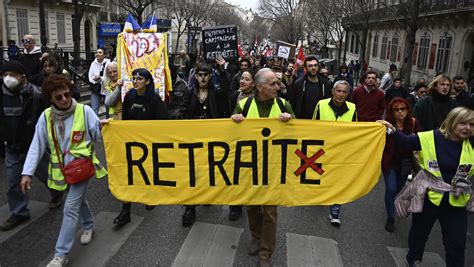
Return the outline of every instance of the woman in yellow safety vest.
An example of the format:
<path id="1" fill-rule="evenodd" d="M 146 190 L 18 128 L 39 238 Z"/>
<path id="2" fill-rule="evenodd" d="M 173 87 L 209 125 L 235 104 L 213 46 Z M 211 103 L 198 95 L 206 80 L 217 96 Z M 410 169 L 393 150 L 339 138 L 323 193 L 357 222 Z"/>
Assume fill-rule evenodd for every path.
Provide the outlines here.
<path id="1" fill-rule="evenodd" d="M 426 241 L 435 222 L 439 219 L 445 248 L 446 266 L 464 266 L 465 248 L 468 221 L 467 210 L 473 211 L 474 207 L 470 179 L 474 172 L 473 164 L 474 160 L 474 111 L 464 107 L 457 107 L 449 112 L 439 130 L 420 132 L 416 135 L 408 136 L 399 131 L 391 124 L 385 121 L 378 121 L 389 129 L 394 135 L 396 144 L 410 150 L 420 151 L 420 165 L 422 169 L 411 184 L 421 186 L 412 190 L 407 190 L 408 197 L 424 199 L 423 206 L 420 213 L 412 213 L 412 222 L 408 241 L 409 249 L 406 259 L 408 266 L 417 266 L 422 259 Z M 427 186 L 422 187 L 423 183 L 417 183 L 417 179 L 422 179 L 428 175 Z M 444 192 L 436 188 L 447 188 Z"/>
<path id="2" fill-rule="evenodd" d="M 79 158 L 90 158 L 95 168 L 95 178 L 104 178 L 108 173 L 96 157 L 94 150 L 94 144 L 101 139 L 100 124 L 99 118 L 90 107 L 76 102 L 72 97 L 73 85 L 65 76 L 51 73 L 43 83 L 42 88 L 45 99 L 49 99 L 52 106 L 44 111 L 37 123 L 34 137 L 29 149 L 22 173 L 21 189 L 25 192 L 30 189 L 32 176 L 42 156 L 47 149 L 51 152 L 48 173 L 48 186 L 56 190 L 65 191 L 68 186 L 63 175 L 62 168 L 72 161 Z M 80 239 L 81 244 L 89 244 L 92 239 L 94 223 L 93 216 L 85 196 L 89 179 L 69 186 L 69 191 L 64 206 L 64 215 L 56 245 L 54 259 L 46 266 L 65 266 L 68 261 L 67 256 L 72 247 L 79 222 L 82 222 L 83 232 Z"/>

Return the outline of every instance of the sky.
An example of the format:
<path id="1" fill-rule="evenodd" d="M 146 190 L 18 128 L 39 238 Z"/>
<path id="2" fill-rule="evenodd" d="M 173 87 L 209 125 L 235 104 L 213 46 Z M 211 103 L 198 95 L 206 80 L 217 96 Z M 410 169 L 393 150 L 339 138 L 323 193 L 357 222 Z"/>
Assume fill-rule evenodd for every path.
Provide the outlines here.
<path id="1" fill-rule="evenodd" d="M 234 5 L 239 5 L 246 8 L 252 8 L 252 10 L 256 10 L 258 6 L 258 1 L 256 0 L 225 0 L 225 1 Z"/>

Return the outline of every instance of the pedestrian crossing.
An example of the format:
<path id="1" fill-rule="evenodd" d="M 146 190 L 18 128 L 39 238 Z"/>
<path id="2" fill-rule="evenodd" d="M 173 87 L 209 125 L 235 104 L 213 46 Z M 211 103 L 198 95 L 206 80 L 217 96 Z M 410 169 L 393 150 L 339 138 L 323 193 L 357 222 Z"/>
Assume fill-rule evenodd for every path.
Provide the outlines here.
<path id="1" fill-rule="evenodd" d="M 249 231 L 241 227 L 236 227 L 225 225 L 200 222 L 196 222 L 190 229 L 186 237 L 172 263 L 172 267 L 189 266 L 204 266 L 208 267 L 233 266 L 240 266 L 235 260 L 239 246 L 245 248 L 249 242 L 248 236 L 243 236 L 244 231 Z M 117 212 L 107 212 L 101 211 L 95 217 L 95 228 L 93 240 L 89 245 L 81 245 L 79 241 L 82 230 L 78 231 L 74 245 L 69 256 L 70 260 L 69 266 L 110 266 L 109 262 L 143 222 L 144 218 L 139 216 L 133 216 L 130 223 L 118 229 L 111 224 Z M 349 260 L 343 261 L 338 242 L 333 239 L 287 232 L 284 236 L 286 241 L 277 241 L 286 243 L 286 262 L 275 262 L 274 266 L 329 266 L 333 267 L 354 266 Z M 32 217 L 30 221 L 9 232 L 0 232 L 0 246 L 29 224 L 33 223 L 47 212 L 47 204 L 36 201 L 30 201 L 30 208 Z M 386 247 L 393 260 L 392 266 L 405 266 L 404 260 L 407 250 L 406 248 Z M 423 266 L 446 266 L 441 256 L 435 253 L 425 252 Z M 0 209 L 0 220 L 6 219 L 5 216 L 9 214 L 8 205 L 3 205 Z M 54 254 L 50 254 L 37 264 L 37 266 L 45 266 L 53 258 Z M 3 265 L 0 258 L 0 267 Z M 132 263 L 126 264 L 133 267 Z"/>
<path id="2" fill-rule="evenodd" d="M 45 214 L 48 210 L 48 204 L 46 203 L 30 200 L 28 206 L 30 213 L 30 220 L 9 231 L 3 232 L 5 231 L 0 231 L 0 243 L 4 242 L 23 229 L 32 223 Z M 0 207 L 0 222 L 3 222 L 8 219 L 11 213 L 8 205 L 3 205 L 5 206 Z"/>

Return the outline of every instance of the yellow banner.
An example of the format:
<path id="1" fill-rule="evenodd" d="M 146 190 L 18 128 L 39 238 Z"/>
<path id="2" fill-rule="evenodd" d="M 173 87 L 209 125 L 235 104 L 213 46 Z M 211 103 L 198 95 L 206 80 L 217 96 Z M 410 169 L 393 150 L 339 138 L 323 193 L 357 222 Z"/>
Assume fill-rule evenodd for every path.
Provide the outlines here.
<path id="1" fill-rule="evenodd" d="M 385 140 L 385 129 L 381 124 L 364 122 L 331 122 L 294 119 L 287 123 L 280 122 L 276 119 L 247 119 L 238 125 L 229 119 L 215 120 L 145 121 L 113 121 L 103 129 L 106 156 L 109 173 L 109 186 L 112 193 L 117 199 L 128 202 L 138 202 L 151 205 L 166 204 L 207 204 L 282 205 L 289 206 L 342 204 L 353 201 L 367 194 L 376 185 L 381 174 L 381 161 Z"/>

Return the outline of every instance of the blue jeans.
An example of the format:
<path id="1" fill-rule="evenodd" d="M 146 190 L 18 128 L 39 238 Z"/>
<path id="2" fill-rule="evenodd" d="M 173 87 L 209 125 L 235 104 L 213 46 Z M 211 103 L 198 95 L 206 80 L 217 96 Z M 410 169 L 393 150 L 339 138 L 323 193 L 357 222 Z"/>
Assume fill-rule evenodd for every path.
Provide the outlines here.
<path id="1" fill-rule="evenodd" d="M 388 218 L 393 219 L 395 214 L 395 205 L 394 203 L 396 195 L 398 194 L 403 187 L 406 181 L 406 177 L 402 177 L 401 174 L 393 169 L 390 169 L 386 175 L 384 175 L 385 185 L 386 185 L 385 194 L 385 204 L 387 215 Z"/>
<path id="2" fill-rule="evenodd" d="M 91 92 L 91 96 L 90 94 L 91 100 L 91 107 L 96 114 L 97 116 L 99 113 L 100 105 L 101 103 L 102 95 L 98 93 Z"/>
<path id="3" fill-rule="evenodd" d="M 94 227 L 94 222 L 93 217 L 85 196 L 88 184 L 88 180 L 79 184 L 71 185 L 64 206 L 63 219 L 60 231 L 56 245 L 56 249 L 55 256 L 63 256 L 69 253 L 72 247 L 78 224 L 80 219 L 84 229 L 89 230 Z"/>
<path id="4" fill-rule="evenodd" d="M 338 217 L 340 213 L 341 207 L 341 205 L 339 204 L 334 204 L 329 206 L 329 210 L 330 214 L 334 217 Z"/>

